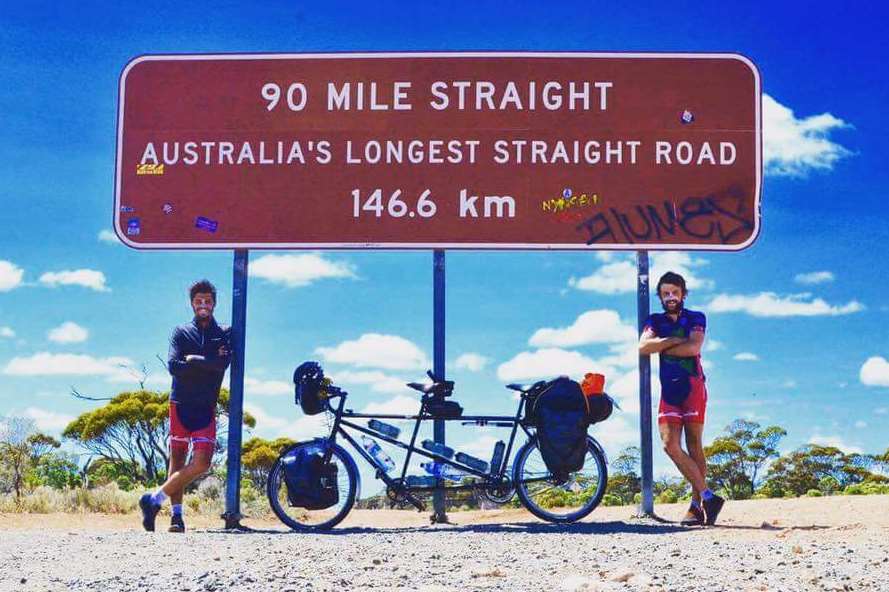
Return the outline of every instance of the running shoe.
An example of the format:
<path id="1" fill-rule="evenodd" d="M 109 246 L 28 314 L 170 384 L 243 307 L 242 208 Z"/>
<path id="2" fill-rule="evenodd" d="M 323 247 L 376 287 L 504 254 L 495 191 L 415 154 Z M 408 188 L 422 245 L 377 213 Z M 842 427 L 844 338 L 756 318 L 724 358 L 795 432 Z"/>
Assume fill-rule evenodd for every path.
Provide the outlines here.
<path id="1" fill-rule="evenodd" d="M 680 523 L 682 526 L 700 526 L 705 524 L 705 516 L 703 511 L 699 506 L 691 505 Z"/>
<path id="2" fill-rule="evenodd" d="M 713 495 L 712 497 L 702 502 L 703 508 L 706 515 L 705 525 L 715 525 L 717 517 L 723 506 L 725 501 L 723 498 L 717 495 Z"/>
<path id="3" fill-rule="evenodd" d="M 171 517 L 171 522 L 167 532 L 176 533 L 185 533 L 185 526 L 183 518 L 181 514 L 173 514 Z"/>
<path id="4" fill-rule="evenodd" d="M 145 530 L 151 532 L 155 531 L 155 519 L 162 506 L 153 502 L 153 498 L 151 493 L 147 493 L 140 497 L 139 504 L 142 514 L 142 524 Z"/>

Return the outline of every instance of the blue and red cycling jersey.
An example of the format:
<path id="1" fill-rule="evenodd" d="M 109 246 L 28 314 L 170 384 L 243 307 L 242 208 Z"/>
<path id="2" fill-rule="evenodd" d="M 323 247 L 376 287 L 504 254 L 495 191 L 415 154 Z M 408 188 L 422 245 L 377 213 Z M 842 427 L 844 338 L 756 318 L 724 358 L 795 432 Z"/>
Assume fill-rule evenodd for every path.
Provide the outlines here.
<path id="1" fill-rule="evenodd" d="M 684 309 L 683 308 L 675 322 L 667 313 L 656 313 L 649 316 L 643 325 L 643 332 L 650 328 L 658 338 L 675 337 L 688 338 L 694 330 L 704 332 L 706 328 L 706 316 L 701 312 Z M 678 376 L 705 380 L 700 355 L 684 357 L 660 353 L 660 375 L 662 390 L 662 394 L 666 394 Z"/>

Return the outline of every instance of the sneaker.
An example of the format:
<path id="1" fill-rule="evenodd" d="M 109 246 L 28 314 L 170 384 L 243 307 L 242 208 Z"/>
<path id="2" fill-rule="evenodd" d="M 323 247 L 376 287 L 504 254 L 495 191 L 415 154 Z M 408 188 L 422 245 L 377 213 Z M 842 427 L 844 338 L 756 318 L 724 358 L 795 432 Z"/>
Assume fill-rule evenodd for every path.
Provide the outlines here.
<path id="1" fill-rule="evenodd" d="M 702 502 L 703 508 L 706 515 L 705 525 L 715 525 L 717 517 L 723 506 L 725 501 L 722 497 L 715 495 L 710 498 Z"/>
<path id="2" fill-rule="evenodd" d="M 171 517 L 171 522 L 167 532 L 176 533 L 181 533 L 185 532 L 185 526 L 184 521 L 182 515 L 178 514 L 173 514 Z"/>
<path id="3" fill-rule="evenodd" d="M 155 531 L 155 519 L 157 514 L 161 508 L 160 504 L 155 504 L 151 493 L 147 493 L 140 497 L 139 504 L 142 514 L 142 524 L 145 530 L 151 532 Z"/>
<path id="4" fill-rule="evenodd" d="M 703 511 L 699 506 L 691 505 L 680 523 L 682 526 L 700 526 L 705 524 L 705 516 Z"/>

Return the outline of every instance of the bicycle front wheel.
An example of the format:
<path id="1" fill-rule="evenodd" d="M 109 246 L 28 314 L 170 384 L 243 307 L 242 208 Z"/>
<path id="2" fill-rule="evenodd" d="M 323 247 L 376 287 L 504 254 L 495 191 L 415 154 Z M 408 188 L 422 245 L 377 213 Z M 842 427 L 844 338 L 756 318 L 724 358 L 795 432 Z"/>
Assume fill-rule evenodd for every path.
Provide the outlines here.
<path id="1" fill-rule="evenodd" d="M 535 439 L 529 441 L 518 450 L 513 468 L 513 481 L 520 501 L 532 514 L 546 521 L 557 523 L 570 523 L 582 519 L 596 508 L 604 495 L 607 483 L 607 467 L 605 457 L 597 443 L 588 435 L 587 440 L 587 450 L 582 468 L 571 474 L 565 483 L 557 483 L 546 466 Z"/>
<path id="2" fill-rule="evenodd" d="M 324 440 L 315 440 L 295 444 L 282 452 L 270 471 L 267 482 L 267 495 L 271 508 L 279 519 L 293 530 L 325 530 L 333 527 L 344 519 L 353 506 L 357 497 L 359 474 L 354 461 L 345 449 L 335 443 L 331 444 Z M 284 459 L 296 454 L 302 448 L 311 447 L 320 451 L 326 446 L 332 446 L 332 452 L 330 460 L 337 468 L 337 479 L 338 499 L 337 503 L 325 509 L 315 510 L 292 506 L 289 501 L 287 485 L 284 479 Z"/>

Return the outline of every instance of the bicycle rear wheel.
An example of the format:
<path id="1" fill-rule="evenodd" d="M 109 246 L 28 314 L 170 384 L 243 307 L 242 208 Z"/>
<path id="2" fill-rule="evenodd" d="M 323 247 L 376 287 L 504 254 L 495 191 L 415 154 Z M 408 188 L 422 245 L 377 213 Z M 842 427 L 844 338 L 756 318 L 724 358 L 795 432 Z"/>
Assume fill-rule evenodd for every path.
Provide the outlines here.
<path id="1" fill-rule="evenodd" d="M 330 529 L 343 520 L 353 506 L 358 495 L 359 477 L 357 466 L 347 451 L 337 444 L 321 439 L 296 444 L 283 451 L 274 464 L 269 474 L 267 484 L 267 495 L 271 508 L 279 519 L 293 530 L 323 530 Z M 284 480 L 284 459 L 298 452 L 301 448 L 310 447 L 322 450 L 324 446 L 332 446 L 331 462 L 337 466 L 337 485 L 339 493 L 339 501 L 329 508 L 318 510 L 309 510 L 305 508 L 291 506 L 288 500 L 287 486 Z"/>
<path id="2" fill-rule="evenodd" d="M 587 450 L 582 468 L 571 474 L 565 483 L 556 483 L 546 466 L 535 439 L 526 443 L 517 453 L 513 469 L 513 481 L 520 501 L 532 514 L 546 521 L 557 523 L 570 523 L 582 519 L 595 509 L 603 497 L 607 484 L 607 467 L 605 457 L 597 443 L 588 435 L 587 440 Z"/>

